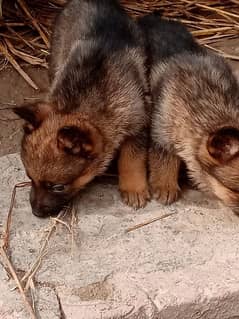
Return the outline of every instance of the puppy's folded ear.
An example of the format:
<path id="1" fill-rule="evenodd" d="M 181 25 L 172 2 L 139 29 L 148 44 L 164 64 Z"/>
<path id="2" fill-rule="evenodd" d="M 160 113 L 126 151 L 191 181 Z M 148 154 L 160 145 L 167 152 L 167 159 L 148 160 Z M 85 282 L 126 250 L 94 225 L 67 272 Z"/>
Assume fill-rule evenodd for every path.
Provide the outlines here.
<path id="1" fill-rule="evenodd" d="M 215 133 L 210 136 L 207 143 L 207 148 L 209 153 L 211 157 L 219 162 L 219 163 L 224 164 L 226 163 L 235 157 L 239 155 L 239 130 L 235 128 L 226 127 L 219 130 Z"/>
<path id="2" fill-rule="evenodd" d="M 26 121 L 24 128 L 25 133 L 29 134 L 30 133 L 34 130 L 38 128 L 44 120 L 48 117 L 49 113 L 53 111 L 53 106 L 47 103 L 41 102 L 36 102 L 38 103 L 31 104 L 27 104 L 13 109 L 13 112 Z"/>
<path id="3" fill-rule="evenodd" d="M 69 154 L 83 157 L 84 158 L 89 159 L 93 158 L 102 151 L 103 145 L 102 141 L 102 137 L 98 129 L 97 129 L 88 123 L 80 126 L 73 125 L 71 126 L 65 126 L 58 130 L 57 139 L 58 148 Z"/>

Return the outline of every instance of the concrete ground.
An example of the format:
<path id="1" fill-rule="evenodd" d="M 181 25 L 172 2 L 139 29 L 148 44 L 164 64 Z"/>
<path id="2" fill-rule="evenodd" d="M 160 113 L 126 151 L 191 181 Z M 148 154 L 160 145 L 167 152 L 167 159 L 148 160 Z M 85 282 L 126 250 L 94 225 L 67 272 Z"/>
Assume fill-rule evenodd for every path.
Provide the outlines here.
<path id="1" fill-rule="evenodd" d="M 116 180 L 103 180 L 89 186 L 81 195 L 76 206 L 77 217 L 73 224 L 71 216 L 60 217 L 64 222 L 53 220 L 41 220 L 32 215 L 29 206 L 27 188 L 18 190 L 11 225 L 9 254 L 20 279 L 28 271 L 37 259 L 40 251 L 50 233 L 48 244 L 41 255 L 40 266 L 32 280 L 28 280 L 31 288 L 27 293 L 29 298 L 34 300 L 37 318 L 48 319 L 111 319 L 115 318 L 144 319 L 239 319 L 239 245 L 239 219 L 230 211 L 214 200 L 196 191 L 190 190 L 186 191 L 182 199 L 170 207 L 164 207 L 153 201 L 146 208 L 136 212 L 121 203 L 117 189 Z M 48 84 L 45 69 L 26 69 L 41 89 L 40 93 L 32 91 L 17 73 L 11 69 L 2 70 L 0 80 L 0 144 L 0 235 L 3 234 L 13 186 L 17 183 L 27 180 L 18 154 L 21 135 L 21 121 L 7 109 L 13 104 L 23 103 L 23 97 L 30 101 L 44 93 Z M 30 317 L 10 275 L 6 263 L 2 258 L 0 268 L 0 319 L 26 319 Z M 229 41 L 219 47 L 231 54 L 239 54 L 239 41 Z M 130 232 L 125 232 L 129 227 L 169 213 L 172 215 Z M 239 68 L 239 63 L 231 62 L 234 69 Z"/>

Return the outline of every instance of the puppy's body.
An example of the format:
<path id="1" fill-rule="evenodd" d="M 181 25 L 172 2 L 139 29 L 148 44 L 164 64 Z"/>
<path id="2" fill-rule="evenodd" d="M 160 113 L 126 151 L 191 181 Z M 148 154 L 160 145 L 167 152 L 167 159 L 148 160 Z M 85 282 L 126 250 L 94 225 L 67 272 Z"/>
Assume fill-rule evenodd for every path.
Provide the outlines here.
<path id="1" fill-rule="evenodd" d="M 140 29 L 124 12 L 115 0 L 71 0 L 56 20 L 52 41 L 52 47 L 50 67 L 50 74 L 51 86 L 47 102 L 43 102 L 33 106 L 19 108 L 15 111 L 28 122 L 27 129 L 22 145 L 22 158 L 28 174 L 33 181 L 31 201 L 34 213 L 38 215 L 46 215 L 57 212 L 66 203 L 83 187 L 96 176 L 103 173 L 108 166 L 116 151 L 121 147 L 119 163 L 119 176 L 120 188 L 124 201 L 135 207 L 144 206 L 148 197 L 145 166 L 146 156 L 145 140 L 141 141 L 139 137 L 147 124 L 148 120 L 146 114 L 144 96 L 147 87 L 145 79 L 144 54 Z"/>
<path id="2" fill-rule="evenodd" d="M 141 28 L 143 32 L 145 41 L 145 45 L 147 49 L 147 54 L 149 66 L 149 74 L 151 74 L 154 66 L 178 54 L 185 52 L 198 52 L 203 50 L 197 43 L 193 37 L 188 31 L 186 27 L 181 23 L 176 21 L 170 20 L 163 18 L 156 12 L 143 17 L 138 19 L 138 24 Z"/>
<path id="3" fill-rule="evenodd" d="M 184 35 L 177 34 L 175 29 L 175 41 L 180 41 L 180 37 L 185 39 L 184 46 L 182 40 L 179 48 L 175 45 L 175 52 L 163 57 L 159 47 L 151 51 L 153 64 L 151 69 L 150 78 L 153 106 L 151 136 L 150 163 L 150 183 L 153 194 L 163 203 L 167 204 L 173 202 L 179 195 L 178 179 L 179 168 L 183 160 L 186 164 L 190 175 L 195 184 L 204 191 L 213 193 L 227 205 L 238 211 L 239 201 L 239 175 L 238 171 L 239 163 L 239 90 L 237 81 L 230 68 L 222 58 L 203 49 L 198 46 L 187 31 L 181 30 Z M 155 33 L 159 30 L 158 24 L 155 20 Z"/>
<path id="4" fill-rule="evenodd" d="M 55 22 L 55 27 L 52 38 L 52 47 L 50 63 L 50 77 L 52 81 L 50 100 L 56 100 L 59 109 L 70 110 L 77 108 L 86 111 L 92 112 L 92 101 L 96 112 L 102 99 L 111 98 L 112 92 L 124 90 L 128 91 L 136 89 L 142 94 L 142 85 L 145 81 L 144 54 L 142 43 L 143 39 L 140 30 L 137 26 L 124 12 L 116 0 L 111 1 L 109 0 L 74 0 L 69 2 L 63 11 L 58 17 Z M 85 97 L 91 97 L 95 97 L 98 103 L 93 100 L 89 103 L 85 102 Z M 81 102 L 83 101 L 85 105 L 82 107 Z M 115 92 L 123 96 L 123 93 Z M 110 89 L 109 93 L 105 89 Z M 114 101 L 116 103 L 116 95 Z"/>

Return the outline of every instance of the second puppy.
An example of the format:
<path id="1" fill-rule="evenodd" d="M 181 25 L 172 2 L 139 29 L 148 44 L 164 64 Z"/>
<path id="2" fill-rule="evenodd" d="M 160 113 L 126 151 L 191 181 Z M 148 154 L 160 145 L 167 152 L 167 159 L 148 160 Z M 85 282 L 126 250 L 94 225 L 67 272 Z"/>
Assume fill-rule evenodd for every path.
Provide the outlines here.
<path id="1" fill-rule="evenodd" d="M 230 68 L 223 58 L 216 55 L 199 46 L 187 30 L 180 23 L 163 21 L 158 16 L 152 15 L 140 21 L 147 33 L 151 60 L 150 81 L 153 104 L 151 131 L 151 144 L 149 158 L 151 192 L 162 204 L 169 204 L 176 200 L 180 192 L 178 184 L 178 176 L 181 163 L 185 162 L 192 180 L 201 190 L 212 193 L 224 203 L 238 213 L 239 211 L 239 88 L 237 80 Z"/>

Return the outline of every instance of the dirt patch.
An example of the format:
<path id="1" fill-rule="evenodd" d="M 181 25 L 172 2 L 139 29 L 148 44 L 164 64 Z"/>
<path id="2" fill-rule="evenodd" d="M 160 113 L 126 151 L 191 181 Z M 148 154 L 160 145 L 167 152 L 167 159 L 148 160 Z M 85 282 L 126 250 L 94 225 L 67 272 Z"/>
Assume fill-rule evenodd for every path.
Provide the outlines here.
<path id="1" fill-rule="evenodd" d="M 20 142 L 22 135 L 21 127 L 22 123 L 15 114 L 13 114 L 10 108 L 13 106 L 22 104 L 25 101 L 29 102 L 44 95 L 44 94 L 47 89 L 48 85 L 48 79 L 47 70 L 42 68 L 37 68 L 27 67 L 26 71 L 32 78 L 37 84 L 41 89 L 36 91 L 37 90 L 32 89 L 14 69 L 10 67 L 8 67 L 0 71 L 0 141 L 0 156 L 18 151 L 19 151 L 20 147 Z"/>

